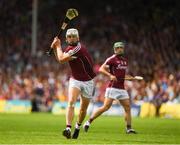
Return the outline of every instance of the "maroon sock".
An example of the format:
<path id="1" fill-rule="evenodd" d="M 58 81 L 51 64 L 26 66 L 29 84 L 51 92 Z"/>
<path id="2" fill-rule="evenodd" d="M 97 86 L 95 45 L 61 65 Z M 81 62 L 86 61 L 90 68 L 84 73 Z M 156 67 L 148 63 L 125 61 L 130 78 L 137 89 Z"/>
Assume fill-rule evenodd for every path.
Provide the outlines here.
<path id="1" fill-rule="evenodd" d="M 71 125 L 66 125 L 66 127 L 71 128 Z"/>

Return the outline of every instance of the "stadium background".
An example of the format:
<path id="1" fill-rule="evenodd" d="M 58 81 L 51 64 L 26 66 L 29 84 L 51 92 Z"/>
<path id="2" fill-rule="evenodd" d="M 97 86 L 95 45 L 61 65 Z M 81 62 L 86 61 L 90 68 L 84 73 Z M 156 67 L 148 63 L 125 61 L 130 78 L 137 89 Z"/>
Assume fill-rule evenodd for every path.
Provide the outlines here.
<path id="1" fill-rule="evenodd" d="M 131 97 L 132 103 L 133 115 L 142 117 L 151 116 L 160 116 L 180 118 L 180 73 L 179 66 L 180 54 L 179 49 L 180 43 L 179 39 L 180 35 L 180 30 L 179 26 L 180 18 L 180 1 L 176 0 L 163 0 L 153 1 L 138 0 L 134 1 L 118 0 L 104 1 L 86 0 L 73 1 L 69 0 L 41 0 L 37 1 L 27 0 L 12 0 L 14 1 L 0 0 L 0 14 L 1 18 L 0 25 L 0 82 L 0 112 L 30 113 L 31 111 L 38 112 L 53 112 L 57 114 L 64 113 L 66 107 L 67 95 L 67 89 L 69 74 L 69 70 L 67 64 L 59 65 L 53 57 L 48 57 L 45 53 L 58 30 L 63 19 L 66 9 L 71 7 L 79 9 L 79 17 L 72 22 L 69 27 L 76 27 L 79 31 L 81 41 L 87 46 L 95 61 L 94 69 L 97 71 L 99 67 L 108 56 L 113 53 L 112 44 L 116 41 L 122 40 L 127 44 L 126 49 L 126 54 L 129 60 L 129 74 L 136 75 L 140 75 L 144 77 L 144 81 L 125 82 L 126 87 Z M 107 84 L 107 78 L 99 74 L 96 78 L 96 89 L 95 98 L 88 112 L 89 113 L 103 102 L 105 88 Z M 33 25 L 33 18 L 34 11 L 32 2 L 37 2 L 38 7 L 37 12 L 37 25 Z M 117 111 L 117 103 L 114 101 L 114 105 L 107 114 L 110 115 L 122 115 L 122 112 Z M 33 28 L 37 28 L 37 35 L 32 34 Z M 32 39 L 36 40 L 32 43 Z M 63 42 L 63 46 L 67 45 Z"/>

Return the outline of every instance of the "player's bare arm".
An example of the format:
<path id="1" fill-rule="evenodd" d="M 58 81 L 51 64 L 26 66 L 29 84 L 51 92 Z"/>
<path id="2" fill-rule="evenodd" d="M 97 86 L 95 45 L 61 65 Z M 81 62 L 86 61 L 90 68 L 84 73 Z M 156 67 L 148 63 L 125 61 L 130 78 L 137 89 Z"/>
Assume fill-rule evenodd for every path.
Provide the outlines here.
<path id="1" fill-rule="evenodd" d="M 109 66 L 104 63 L 100 68 L 99 71 L 100 73 L 104 74 L 110 78 L 110 80 L 117 81 L 117 78 L 113 75 L 110 73 L 109 72 Z"/>
<path id="2" fill-rule="evenodd" d="M 64 63 L 69 61 L 75 58 L 72 57 L 74 56 L 72 56 L 68 53 L 63 52 L 61 46 L 61 40 L 57 37 L 55 37 L 51 45 L 51 48 L 53 48 L 55 56 L 56 56 L 56 58 L 60 63 Z"/>

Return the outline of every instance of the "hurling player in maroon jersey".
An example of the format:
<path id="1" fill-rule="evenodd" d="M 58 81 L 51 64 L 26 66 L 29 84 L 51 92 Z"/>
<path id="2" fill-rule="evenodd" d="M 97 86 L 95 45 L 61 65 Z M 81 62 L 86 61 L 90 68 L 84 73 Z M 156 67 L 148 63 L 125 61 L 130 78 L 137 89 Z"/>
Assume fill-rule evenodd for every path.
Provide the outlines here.
<path id="1" fill-rule="evenodd" d="M 57 37 L 54 38 L 54 40 L 51 45 L 51 48 L 53 48 L 56 58 L 60 63 L 68 62 L 71 69 L 72 74 L 69 83 L 68 100 L 68 104 L 66 116 L 66 127 L 63 132 L 63 137 L 64 135 L 67 139 L 71 138 L 71 127 L 74 116 L 74 109 L 76 101 L 79 95 L 80 97 L 80 109 L 74 132 L 72 136 L 73 139 L 77 139 L 79 134 L 81 124 L 83 121 L 86 115 L 86 111 L 88 107 L 90 100 L 91 99 L 93 95 L 94 85 L 93 79 L 96 75 L 93 70 L 93 64 L 92 59 L 85 46 L 84 46 L 80 43 L 79 38 L 78 30 L 73 28 L 67 30 L 66 35 L 66 41 L 68 45 L 64 52 L 62 51 L 61 44 L 61 40 Z"/>
<path id="2" fill-rule="evenodd" d="M 129 96 L 127 92 L 124 88 L 124 80 L 140 80 L 143 78 L 139 76 L 133 77 L 129 75 L 126 75 L 126 71 L 128 64 L 128 63 L 127 59 L 123 56 L 124 52 L 124 47 L 125 47 L 123 42 L 116 42 L 113 47 L 114 49 L 114 54 L 108 58 L 106 60 L 102 65 L 99 70 L 99 72 L 104 74 L 109 77 L 110 81 L 108 86 L 106 89 L 105 96 L 104 105 L 94 112 L 93 113 L 89 120 L 85 122 L 85 123 L 83 126 L 84 130 L 87 132 L 90 125 L 94 119 L 95 119 L 110 108 L 112 104 L 114 99 L 118 100 L 124 109 L 125 113 L 126 129 L 126 133 L 136 133 L 134 129 L 132 129 L 131 124 L 131 109 Z"/>

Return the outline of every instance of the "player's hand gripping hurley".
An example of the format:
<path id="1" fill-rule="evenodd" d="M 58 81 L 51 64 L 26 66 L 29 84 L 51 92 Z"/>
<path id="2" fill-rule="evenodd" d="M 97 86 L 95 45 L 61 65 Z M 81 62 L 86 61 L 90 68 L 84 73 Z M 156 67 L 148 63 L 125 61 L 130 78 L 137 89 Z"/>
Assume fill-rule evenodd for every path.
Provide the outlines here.
<path id="1" fill-rule="evenodd" d="M 63 31 L 63 29 L 64 31 L 70 21 L 76 17 L 78 16 L 78 11 L 75 9 L 71 8 L 67 10 L 66 15 L 64 19 L 63 23 L 57 35 L 58 39 L 59 38 Z M 51 47 L 46 53 L 50 56 L 52 54 L 53 50 Z"/>

